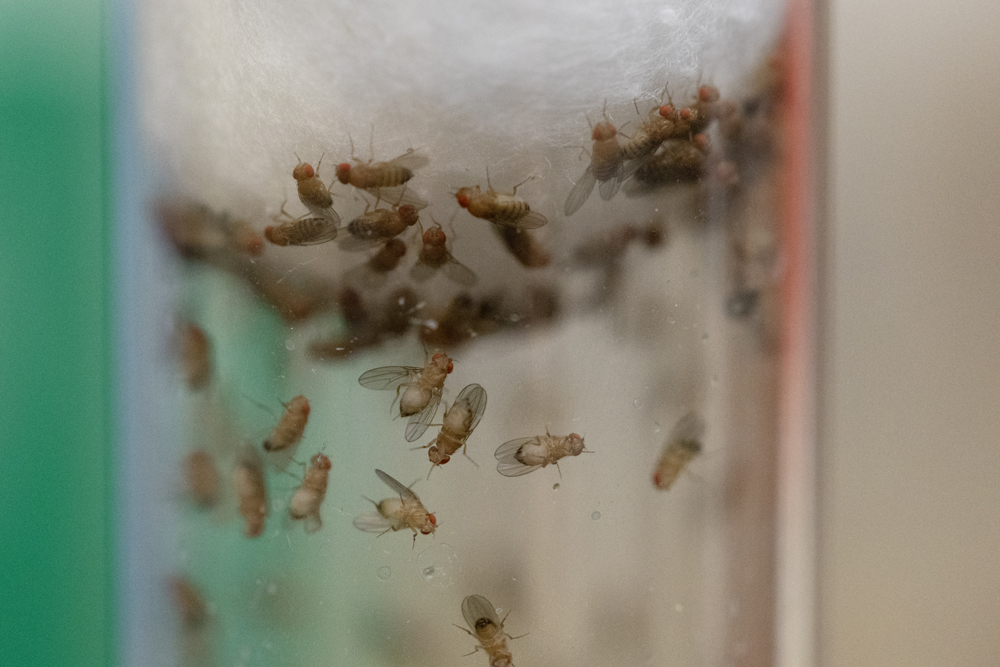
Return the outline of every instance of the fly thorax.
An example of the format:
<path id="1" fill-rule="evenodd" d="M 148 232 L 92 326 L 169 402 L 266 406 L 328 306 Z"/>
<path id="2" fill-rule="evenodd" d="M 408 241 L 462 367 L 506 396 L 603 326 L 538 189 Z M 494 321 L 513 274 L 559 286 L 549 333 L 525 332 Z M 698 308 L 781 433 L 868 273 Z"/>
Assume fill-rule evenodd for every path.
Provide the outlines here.
<path id="1" fill-rule="evenodd" d="M 549 450 L 547 442 L 540 438 L 536 438 L 535 440 L 526 444 L 521 446 L 515 455 L 516 459 L 523 464 L 529 466 L 545 465 L 549 459 Z"/>
<path id="2" fill-rule="evenodd" d="M 418 413 L 426 407 L 431 398 L 431 391 L 422 387 L 418 384 L 412 384 L 405 389 L 400 400 L 400 416 L 407 417 Z"/>

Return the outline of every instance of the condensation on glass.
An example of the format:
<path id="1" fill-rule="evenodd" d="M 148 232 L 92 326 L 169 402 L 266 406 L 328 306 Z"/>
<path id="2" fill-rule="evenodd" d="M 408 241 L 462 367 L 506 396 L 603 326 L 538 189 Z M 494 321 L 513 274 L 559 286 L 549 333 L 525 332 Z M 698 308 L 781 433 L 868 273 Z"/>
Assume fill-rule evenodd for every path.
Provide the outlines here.
<path id="1" fill-rule="evenodd" d="M 242 3 L 138 3 L 137 93 L 144 160 L 139 179 L 148 217 L 150 263 L 137 271 L 149 316 L 141 343 L 154 358 L 148 378 L 157 398 L 137 406 L 157 426 L 129 447 L 131 552 L 126 651 L 130 664 L 255 665 L 502 665 L 507 651 L 516 665 L 765 665 L 774 660 L 778 293 L 783 103 L 782 2 L 483 3 L 292 3 L 252 0 Z M 515 637 L 493 646 L 493 630 Z"/>

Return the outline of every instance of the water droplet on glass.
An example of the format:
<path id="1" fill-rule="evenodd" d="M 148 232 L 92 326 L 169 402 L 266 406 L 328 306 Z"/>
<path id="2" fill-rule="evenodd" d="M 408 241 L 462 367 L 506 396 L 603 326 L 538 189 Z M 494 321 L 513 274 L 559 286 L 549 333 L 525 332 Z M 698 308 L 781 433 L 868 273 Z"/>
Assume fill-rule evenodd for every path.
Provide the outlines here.
<path id="1" fill-rule="evenodd" d="M 388 580 L 391 576 L 391 568 L 387 566 L 381 566 L 377 571 L 377 577 L 383 581 Z"/>
<path id="2" fill-rule="evenodd" d="M 675 611 L 679 613 L 683 612 L 684 608 L 682 604 L 678 603 L 676 604 L 675 605 Z"/>
<path id="3" fill-rule="evenodd" d="M 637 408 L 638 409 L 643 407 L 643 401 L 639 398 L 634 398 L 632 402 L 633 407 Z"/>
<path id="4" fill-rule="evenodd" d="M 661 432 L 661 426 L 658 422 L 654 422 L 653 431 L 654 434 L 657 434 Z"/>
<path id="5" fill-rule="evenodd" d="M 286 349 L 286 350 L 291 351 L 295 349 L 295 345 L 293 341 L 290 339 L 286 339 L 285 345 Z"/>
<path id="6" fill-rule="evenodd" d="M 436 331 L 438 327 L 438 321 L 431 319 L 425 321 L 425 327 L 432 331 Z"/>
<path id="7" fill-rule="evenodd" d="M 601 517 L 601 513 L 598 511 L 594 511 L 591 516 L 592 520 L 599 520 Z"/>
<path id="8" fill-rule="evenodd" d="M 277 584 L 272 582 L 268 585 L 266 590 L 269 595 L 275 595 L 277 592 L 278 588 Z"/>
<path id="9" fill-rule="evenodd" d="M 428 584 L 439 587 L 451 587 L 463 573 L 463 565 L 457 552 L 449 544 L 440 544 L 423 551 L 418 557 L 417 561 L 423 578 Z"/>
<path id="10" fill-rule="evenodd" d="M 284 508 L 285 505 L 283 500 L 279 499 L 274 499 L 272 502 L 272 507 L 275 512 L 281 512 Z"/>

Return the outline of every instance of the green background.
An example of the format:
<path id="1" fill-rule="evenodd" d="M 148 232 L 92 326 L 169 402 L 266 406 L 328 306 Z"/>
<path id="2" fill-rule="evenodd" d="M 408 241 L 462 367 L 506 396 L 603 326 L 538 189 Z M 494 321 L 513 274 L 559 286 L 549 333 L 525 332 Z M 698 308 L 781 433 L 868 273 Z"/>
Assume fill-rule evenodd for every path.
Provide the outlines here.
<path id="1" fill-rule="evenodd" d="M 108 144 L 103 7 L 99 0 L 0 0 L 0 217 L 3 227 L 3 258 L 0 262 L 0 400 L 0 619 L 0 665 L 107 665 L 115 663 L 112 633 L 110 444 L 112 439 L 111 398 L 109 226 L 106 148 Z"/>

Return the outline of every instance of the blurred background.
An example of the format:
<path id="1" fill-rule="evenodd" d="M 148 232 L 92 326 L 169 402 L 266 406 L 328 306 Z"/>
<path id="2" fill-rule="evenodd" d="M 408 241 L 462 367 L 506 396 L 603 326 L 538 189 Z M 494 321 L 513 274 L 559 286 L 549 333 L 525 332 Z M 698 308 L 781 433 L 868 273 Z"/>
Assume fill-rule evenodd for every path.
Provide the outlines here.
<path id="1" fill-rule="evenodd" d="M 1000 449 L 997 445 L 1000 337 L 995 326 L 1000 298 L 999 134 L 992 113 L 1000 97 L 996 42 L 1000 6 L 973 0 L 951 3 L 831 0 L 818 6 L 817 110 L 820 307 L 819 335 L 818 552 L 817 665 L 994 665 L 1000 663 Z M 114 657 L 112 509 L 117 492 L 107 475 L 112 437 L 113 337 L 109 180 L 105 6 L 95 1 L 33 3 L 9 0 L 0 4 L 0 210 L 8 252 L 0 268 L 4 354 L 0 446 L 0 664 L 105 665 Z"/>

